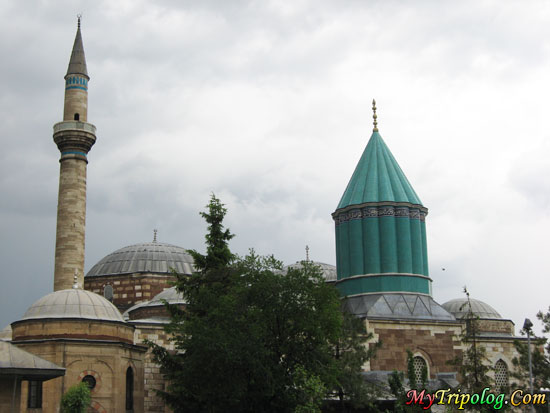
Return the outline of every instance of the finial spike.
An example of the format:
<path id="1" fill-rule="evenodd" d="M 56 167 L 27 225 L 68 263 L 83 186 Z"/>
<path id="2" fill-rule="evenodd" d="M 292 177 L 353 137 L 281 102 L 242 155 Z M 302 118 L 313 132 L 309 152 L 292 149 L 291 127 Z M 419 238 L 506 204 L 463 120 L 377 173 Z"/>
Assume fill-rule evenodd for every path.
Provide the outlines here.
<path id="1" fill-rule="evenodd" d="M 157 235 L 158 231 L 159 230 L 155 229 L 153 230 L 154 234 L 153 242 L 157 242 Z"/>
<path id="2" fill-rule="evenodd" d="M 75 289 L 79 289 L 78 280 L 78 274 L 76 269 L 75 268 L 74 275 L 74 282 L 72 288 Z"/>
<path id="3" fill-rule="evenodd" d="M 77 14 L 77 24 L 79 30 L 81 26 L 81 21 L 82 15 L 81 13 L 79 14 Z"/>
<path id="4" fill-rule="evenodd" d="M 307 262 L 311 261 L 309 259 L 309 247 L 307 244 L 305 248 L 306 254 L 306 260 Z"/>
<path id="5" fill-rule="evenodd" d="M 376 102 L 374 98 L 372 102 L 373 118 L 373 126 L 374 124 L 373 132 L 378 132 L 377 119 L 377 115 L 376 110 L 377 110 L 376 106 Z"/>

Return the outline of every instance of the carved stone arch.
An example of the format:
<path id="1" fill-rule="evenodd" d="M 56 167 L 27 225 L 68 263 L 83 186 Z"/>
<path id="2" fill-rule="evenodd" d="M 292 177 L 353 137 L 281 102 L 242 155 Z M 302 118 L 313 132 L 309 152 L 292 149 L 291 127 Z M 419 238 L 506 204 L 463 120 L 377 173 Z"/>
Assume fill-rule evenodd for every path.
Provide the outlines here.
<path id="1" fill-rule="evenodd" d="M 104 365 L 110 372 L 112 375 L 114 372 L 114 371 L 110 364 L 105 361 L 101 359 L 95 359 L 94 362 L 94 364 L 98 363 Z"/>
<path id="2" fill-rule="evenodd" d="M 67 370 L 68 369 L 75 364 L 80 362 L 84 362 L 84 360 L 82 359 L 78 359 L 74 360 L 64 366 Z"/>
<path id="3" fill-rule="evenodd" d="M 126 371 L 128 367 L 131 367 L 134 371 L 135 372 L 137 368 L 136 367 L 135 363 L 130 359 L 128 359 L 126 363 L 124 368 L 124 372 Z"/>
<path id="4" fill-rule="evenodd" d="M 412 352 L 413 354 L 413 358 L 416 354 L 424 358 L 428 365 L 428 367 L 433 366 L 434 364 L 433 360 L 430 354 L 424 348 L 420 347 L 416 347 Z"/>
<path id="5" fill-rule="evenodd" d="M 493 368 L 495 364 L 500 360 L 501 360 L 507 365 L 509 369 L 513 364 L 512 360 L 504 354 L 499 353 L 497 354 L 493 354 L 488 357 L 490 363 Z"/>

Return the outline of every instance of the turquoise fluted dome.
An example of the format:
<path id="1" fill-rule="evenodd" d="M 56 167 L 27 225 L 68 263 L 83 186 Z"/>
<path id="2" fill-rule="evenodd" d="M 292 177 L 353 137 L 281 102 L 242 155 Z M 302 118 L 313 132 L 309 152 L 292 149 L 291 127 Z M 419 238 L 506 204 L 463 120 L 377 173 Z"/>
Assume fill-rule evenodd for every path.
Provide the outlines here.
<path id="1" fill-rule="evenodd" d="M 379 133 L 374 131 L 359 161 L 344 193 L 338 205 L 337 210 L 352 205 L 357 205 L 365 203 L 376 203 L 384 201 L 395 202 L 401 202 L 418 205 L 422 205 L 419 198 Z"/>
<path id="2" fill-rule="evenodd" d="M 375 128 L 335 211 L 332 215 L 335 221 L 337 268 L 337 285 L 343 296 L 355 296 L 363 294 L 388 293 L 416 293 L 431 295 L 431 281 L 428 270 L 425 218 L 428 211 L 422 204 L 418 196 L 376 128 Z"/>

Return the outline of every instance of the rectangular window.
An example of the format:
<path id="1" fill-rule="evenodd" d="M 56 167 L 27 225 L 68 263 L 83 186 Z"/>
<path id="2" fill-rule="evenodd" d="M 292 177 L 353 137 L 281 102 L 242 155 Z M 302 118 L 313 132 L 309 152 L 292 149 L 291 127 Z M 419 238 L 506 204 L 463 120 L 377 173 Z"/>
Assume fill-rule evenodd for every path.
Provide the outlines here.
<path id="1" fill-rule="evenodd" d="M 29 381 L 28 390 L 28 408 L 42 408 L 42 381 Z"/>

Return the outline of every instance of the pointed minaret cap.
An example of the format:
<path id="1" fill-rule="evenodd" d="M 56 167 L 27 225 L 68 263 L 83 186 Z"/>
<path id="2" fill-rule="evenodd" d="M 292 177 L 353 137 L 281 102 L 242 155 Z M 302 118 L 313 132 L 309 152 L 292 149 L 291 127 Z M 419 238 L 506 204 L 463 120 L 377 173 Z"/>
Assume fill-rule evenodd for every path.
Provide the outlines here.
<path id="1" fill-rule="evenodd" d="M 66 76 L 73 74 L 80 74 L 85 76 L 89 79 L 87 71 L 86 61 L 84 51 L 81 33 L 80 29 L 81 15 L 78 15 L 78 24 L 77 31 L 69 64 Z"/>

